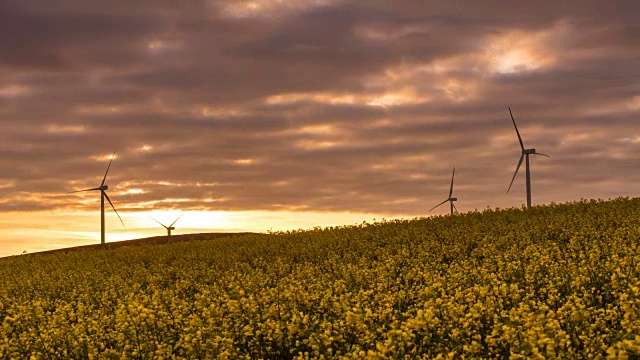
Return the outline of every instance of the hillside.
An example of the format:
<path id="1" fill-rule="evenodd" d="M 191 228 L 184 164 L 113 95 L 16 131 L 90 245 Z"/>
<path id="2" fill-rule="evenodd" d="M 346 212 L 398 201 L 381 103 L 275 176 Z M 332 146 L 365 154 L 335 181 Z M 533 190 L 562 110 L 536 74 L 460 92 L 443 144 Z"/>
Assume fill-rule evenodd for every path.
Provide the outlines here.
<path id="1" fill-rule="evenodd" d="M 243 235 L 259 235 L 261 234 L 245 232 L 247 233 L 202 233 L 178 234 L 172 235 L 169 239 L 166 235 L 119 241 L 109 242 L 102 244 L 95 244 L 71 247 L 57 249 L 38 252 L 34 253 L 24 254 L 22 255 L 32 255 L 36 254 L 40 255 L 56 253 L 65 253 L 74 251 L 97 250 L 103 249 L 110 250 L 125 246 L 154 245 L 178 242 L 198 240 L 210 240 L 225 237 Z"/>
<path id="2" fill-rule="evenodd" d="M 103 358 L 291 358 L 328 357 L 381 359 L 386 358 L 478 358 L 615 358 L 640 357 L 640 198 L 622 198 L 609 201 L 587 201 L 522 209 L 491 210 L 457 215 L 263 235 L 230 236 L 213 240 L 121 247 L 106 251 L 73 252 L 8 258 L 0 260 L 0 358 L 83 358 L 99 356 Z"/>

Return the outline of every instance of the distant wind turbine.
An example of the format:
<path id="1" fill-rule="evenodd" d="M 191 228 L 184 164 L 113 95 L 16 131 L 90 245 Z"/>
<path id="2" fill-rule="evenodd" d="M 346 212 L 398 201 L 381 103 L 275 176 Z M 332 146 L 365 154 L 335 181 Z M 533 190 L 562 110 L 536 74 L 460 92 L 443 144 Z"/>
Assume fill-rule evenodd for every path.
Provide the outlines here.
<path id="1" fill-rule="evenodd" d="M 150 220 L 151 219 L 162 226 L 167 230 L 167 240 L 170 240 L 171 235 L 171 231 L 175 229 L 173 226 L 182 216 L 183 215 L 179 215 L 168 227 L 157 220 L 149 216 Z"/>
<path id="2" fill-rule="evenodd" d="M 457 209 L 454 204 L 454 201 L 457 201 L 457 198 L 453 198 L 452 196 L 453 190 L 453 186 L 455 174 L 455 167 L 454 165 L 453 171 L 450 189 L 449 196 L 447 199 L 435 206 L 431 209 L 428 211 L 431 211 L 443 204 L 447 202 L 447 201 L 450 202 L 450 207 L 451 215 L 453 215 L 454 211 L 458 212 Z"/>
<path id="3" fill-rule="evenodd" d="M 116 214 L 124 227 L 124 223 L 121 218 L 107 194 L 106 191 L 109 187 L 105 183 L 106 178 L 115 154 L 115 150 L 111 157 L 109 164 L 102 181 L 99 187 L 69 192 L 69 193 L 73 193 L 89 191 L 101 191 L 101 244 L 105 244 L 105 222 L 104 199 L 106 198 L 109 203 Z"/>
<path id="4" fill-rule="evenodd" d="M 509 112 L 517 134 L 518 138 L 522 151 L 519 161 L 513 176 L 509 187 L 506 193 L 508 193 L 511 188 L 515 178 L 519 169 L 522 164 L 524 158 L 526 157 L 526 162 L 525 166 L 526 170 L 526 185 L 527 203 L 527 207 L 531 207 L 531 187 L 530 170 L 529 155 L 532 154 L 544 156 L 550 158 L 550 156 L 548 155 L 536 152 L 536 149 L 525 149 L 524 145 L 513 116 L 509 106 Z"/>

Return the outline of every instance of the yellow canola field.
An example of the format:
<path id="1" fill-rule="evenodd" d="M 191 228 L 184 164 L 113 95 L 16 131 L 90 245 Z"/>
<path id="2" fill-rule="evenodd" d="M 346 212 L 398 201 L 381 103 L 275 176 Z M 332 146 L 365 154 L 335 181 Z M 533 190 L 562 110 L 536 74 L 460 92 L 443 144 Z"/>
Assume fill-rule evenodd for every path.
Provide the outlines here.
<path id="1" fill-rule="evenodd" d="M 169 358 L 287 359 L 292 358 L 400 359 L 427 358 L 573 358 L 638 358 L 640 352 L 640 199 L 621 198 L 610 201 L 593 201 L 519 209 L 495 210 L 458 215 L 273 234 L 122 248 L 108 250 L 11 257 L 0 261 L 0 358 L 68 359 Z"/>

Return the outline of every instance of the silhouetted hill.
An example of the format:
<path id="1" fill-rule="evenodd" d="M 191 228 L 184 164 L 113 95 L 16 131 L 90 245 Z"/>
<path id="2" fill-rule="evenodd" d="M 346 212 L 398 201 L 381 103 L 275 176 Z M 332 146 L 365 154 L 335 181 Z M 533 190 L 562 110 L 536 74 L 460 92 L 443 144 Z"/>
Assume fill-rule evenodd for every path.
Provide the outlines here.
<path id="1" fill-rule="evenodd" d="M 225 237 L 243 235 L 255 235 L 258 233 L 245 232 L 240 233 L 200 233 L 186 234 L 172 235 L 169 240 L 167 236 L 156 236 L 144 238 L 111 242 L 104 244 L 96 244 L 79 246 L 52 250 L 30 253 L 24 254 L 22 255 L 47 254 L 61 252 L 65 253 L 68 252 L 73 251 L 105 249 L 113 249 L 124 246 L 134 246 L 150 244 L 164 244 L 170 242 L 177 242 L 197 240 L 208 240 Z"/>

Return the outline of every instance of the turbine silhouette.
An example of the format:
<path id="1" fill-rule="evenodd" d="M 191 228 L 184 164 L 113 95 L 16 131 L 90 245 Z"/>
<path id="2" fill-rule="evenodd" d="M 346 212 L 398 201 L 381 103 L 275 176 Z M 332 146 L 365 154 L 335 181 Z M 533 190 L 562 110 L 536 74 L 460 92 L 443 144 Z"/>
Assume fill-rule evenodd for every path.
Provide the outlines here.
<path id="1" fill-rule="evenodd" d="M 73 193 L 91 191 L 101 191 L 101 244 L 105 244 L 105 220 L 104 199 L 106 198 L 109 203 L 121 222 L 124 228 L 124 223 L 121 218 L 107 194 L 106 191 L 109 187 L 105 184 L 106 178 L 108 173 L 115 154 L 115 151 L 114 151 L 104 176 L 101 183 L 99 187 L 82 190 L 68 192 Z"/>
<path id="2" fill-rule="evenodd" d="M 175 229 L 173 226 L 182 216 L 183 215 L 179 215 L 168 227 L 157 220 L 149 216 L 150 220 L 151 219 L 162 226 L 167 230 L 167 240 L 169 240 L 171 236 L 171 231 Z"/>
<path id="3" fill-rule="evenodd" d="M 454 179 L 455 175 L 455 167 L 454 165 L 453 171 L 450 189 L 449 193 L 449 197 L 447 199 L 435 206 L 431 209 L 429 210 L 430 212 L 441 205 L 447 202 L 448 200 L 450 203 L 451 215 L 453 215 L 454 211 L 458 212 L 457 209 L 454 204 L 454 201 L 457 201 L 457 198 L 453 198 L 452 196 Z"/>
<path id="4" fill-rule="evenodd" d="M 526 185 L 527 203 L 527 207 L 531 207 L 531 188 L 530 169 L 529 156 L 530 154 L 545 156 L 549 158 L 551 157 L 548 155 L 536 152 L 536 149 L 525 149 L 524 145 L 513 116 L 509 106 L 509 112 L 516 131 L 521 148 L 522 152 L 520 158 L 513 176 L 509 187 L 507 193 L 509 192 L 512 186 L 519 169 L 522 164 L 524 158 L 526 157 L 526 162 L 525 166 L 526 172 Z"/>

